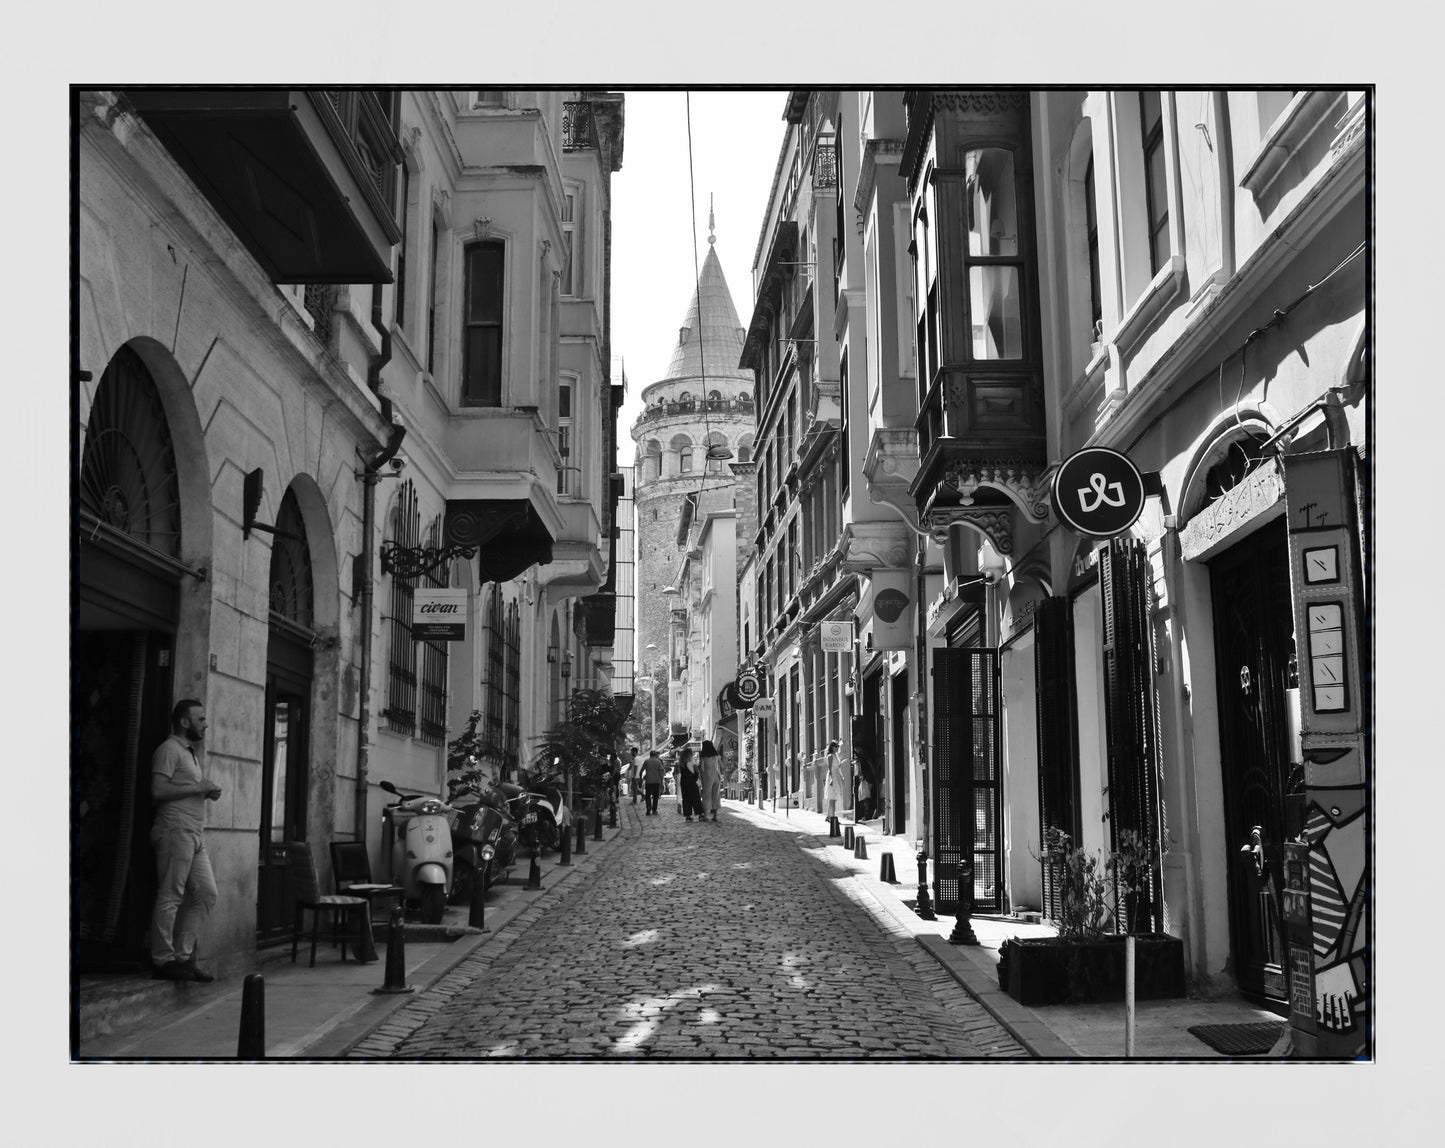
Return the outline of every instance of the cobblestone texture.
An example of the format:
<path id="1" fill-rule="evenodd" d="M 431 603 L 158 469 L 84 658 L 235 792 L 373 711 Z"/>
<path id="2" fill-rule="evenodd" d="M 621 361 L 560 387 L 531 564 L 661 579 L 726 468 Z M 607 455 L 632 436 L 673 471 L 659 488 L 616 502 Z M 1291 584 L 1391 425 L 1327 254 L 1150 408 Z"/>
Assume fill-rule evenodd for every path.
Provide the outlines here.
<path id="1" fill-rule="evenodd" d="M 718 824 L 686 824 L 666 798 L 659 816 L 646 817 L 624 804 L 624 839 L 594 871 L 560 888 L 537 893 L 535 903 L 353 1049 L 353 1056 L 411 1058 L 761 1058 L 805 1059 L 1025 1057 L 1027 1053 L 916 943 L 911 934 L 851 873 L 829 864 L 824 847 L 744 807 L 725 808 Z"/>

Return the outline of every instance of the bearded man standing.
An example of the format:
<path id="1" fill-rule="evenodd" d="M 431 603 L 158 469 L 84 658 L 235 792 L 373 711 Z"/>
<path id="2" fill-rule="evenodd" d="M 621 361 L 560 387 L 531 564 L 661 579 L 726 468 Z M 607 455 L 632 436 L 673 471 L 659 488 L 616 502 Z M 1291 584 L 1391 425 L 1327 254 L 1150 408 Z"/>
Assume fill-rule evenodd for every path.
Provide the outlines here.
<path id="1" fill-rule="evenodd" d="M 157 859 L 158 886 L 151 927 L 152 976 L 157 979 L 210 982 L 213 976 L 200 970 L 194 957 L 198 929 L 218 901 L 218 892 L 204 841 L 205 801 L 220 798 L 222 789 L 202 774 L 197 754 L 207 726 L 204 706 L 193 698 L 178 701 L 171 714 L 172 733 L 154 752 L 151 769 L 151 794 L 157 809 L 150 837 Z"/>

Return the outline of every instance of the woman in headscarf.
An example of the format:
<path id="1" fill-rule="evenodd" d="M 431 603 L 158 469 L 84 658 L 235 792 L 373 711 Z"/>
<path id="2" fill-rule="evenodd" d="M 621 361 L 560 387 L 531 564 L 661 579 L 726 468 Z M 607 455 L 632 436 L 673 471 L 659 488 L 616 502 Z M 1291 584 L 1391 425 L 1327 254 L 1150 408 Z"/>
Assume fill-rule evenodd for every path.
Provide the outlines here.
<path id="1" fill-rule="evenodd" d="M 721 758 L 711 740 L 704 740 L 701 751 L 701 776 L 702 804 L 699 817 L 707 816 L 711 821 L 716 822 L 720 796 L 721 772 Z"/>

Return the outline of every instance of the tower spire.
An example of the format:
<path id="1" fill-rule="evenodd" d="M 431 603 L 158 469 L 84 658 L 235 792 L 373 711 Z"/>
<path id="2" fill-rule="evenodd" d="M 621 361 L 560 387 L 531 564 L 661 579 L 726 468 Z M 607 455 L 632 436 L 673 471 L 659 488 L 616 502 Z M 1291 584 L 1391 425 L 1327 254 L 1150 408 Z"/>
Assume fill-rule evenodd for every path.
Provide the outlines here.
<path id="1" fill-rule="evenodd" d="M 709 216 L 708 222 L 709 230 L 708 243 L 711 245 L 715 244 L 715 224 L 713 208 L 713 193 L 710 193 Z"/>

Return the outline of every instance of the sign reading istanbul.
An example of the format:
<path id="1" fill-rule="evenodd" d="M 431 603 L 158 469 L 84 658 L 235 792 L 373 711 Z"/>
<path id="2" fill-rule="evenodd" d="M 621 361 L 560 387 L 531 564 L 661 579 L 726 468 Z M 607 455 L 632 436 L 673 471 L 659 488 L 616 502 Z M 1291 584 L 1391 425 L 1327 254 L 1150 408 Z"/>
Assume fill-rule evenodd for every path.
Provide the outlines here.
<path id="1" fill-rule="evenodd" d="M 822 651 L 826 653 L 845 653 L 851 651 L 853 643 L 853 623 L 849 621 L 824 621 L 819 623 L 819 631 Z"/>
<path id="2" fill-rule="evenodd" d="M 1107 539 L 1124 533 L 1137 521 L 1143 509 L 1145 494 L 1143 477 L 1126 455 L 1110 449 L 1095 447 L 1078 451 L 1063 462 L 1054 476 L 1051 491 L 1053 509 L 1063 523 L 1079 534 L 1092 538 Z"/>
<path id="3" fill-rule="evenodd" d="M 412 627 L 412 640 L 449 641 L 464 641 L 466 637 L 467 588 L 417 588 L 414 592 Z"/>

